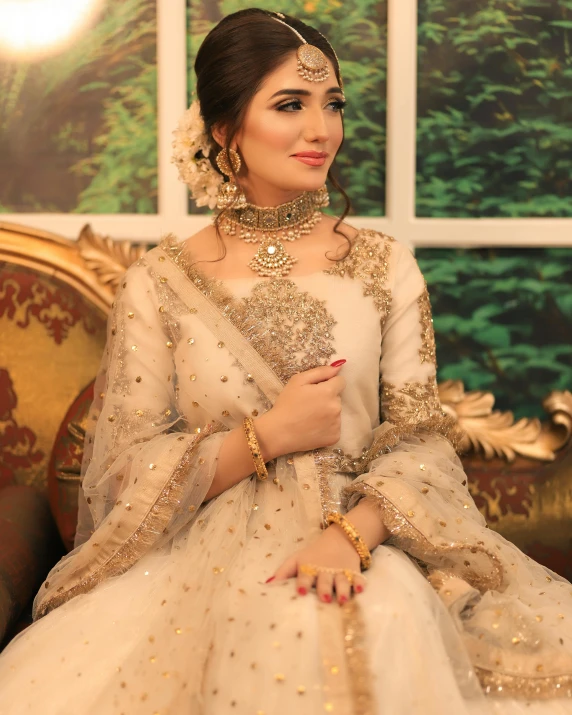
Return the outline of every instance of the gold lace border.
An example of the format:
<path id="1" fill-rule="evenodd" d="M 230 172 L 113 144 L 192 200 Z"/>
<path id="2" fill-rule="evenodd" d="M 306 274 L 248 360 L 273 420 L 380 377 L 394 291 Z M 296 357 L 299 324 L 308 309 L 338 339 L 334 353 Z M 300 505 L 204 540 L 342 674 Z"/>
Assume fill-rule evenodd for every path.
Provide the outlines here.
<path id="1" fill-rule="evenodd" d="M 171 519 L 176 505 L 181 501 L 186 486 L 189 467 L 197 452 L 201 442 L 209 435 L 225 429 L 221 423 L 209 423 L 186 450 L 153 504 L 132 534 L 109 557 L 90 574 L 74 585 L 68 587 L 60 586 L 55 594 L 41 603 L 35 610 L 33 617 L 37 620 L 64 603 L 78 595 L 88 593 L 100 583 L 112 577 L 121 575 L 130 569 L 155 542 L 158 534 L 163 533 Z M 88 548 L 91 541 L 87 541 L 82 548 Z M 49 589 L 49 582 L 45 581 L 44 588 Z"/>
<path id="2" fill-rule="evenodd" d="M 361 609 L 356 599 L 352 598 L 341 607 L 345 656 L 350 682 L 351 695 L 353 702 L 353 715 L 374 715 L 376 711 L 374 695 L 372 686 L 373 680 L 367 655 L 366 640 L 366 628 Z"/>
<path id="3" fill-rule="evenodd" d="M 460 574 L 468 583 L 481 592 L 488 590 L 499 590 L 503 584 L 504 569 L 499 557 L 481 545 L 468 545 L 459 543 L 437 546 L 431 543 L 405 516 L 390 500 L 371 485 L 362 481 L 350 484 L 344 489 L 345 495 L 361 494 L 363 498 L 368 497 L 378 509 L 384 524 L 390 532 L 395 543 L 406 552 L 413 550 L 418 552 L 411 554 L 419 559 L 419 552 L 441 558 L 454 554 L 463 554 L 464 552 L 484 554 L 491 561 L 491 568 L 489 573 L 479 573 L 467 568 L 461 569 Z"/>
<path id="4" fill-rule="evenodd" d="M 515 697 L 532 700 L 563 698 L 572 698 L 572 674 L 568 674 L 545 677 L 523 676 L 510 675 L 492 671 L 478 667 L 474 669 L 486 694 L 496 697 Z"/>

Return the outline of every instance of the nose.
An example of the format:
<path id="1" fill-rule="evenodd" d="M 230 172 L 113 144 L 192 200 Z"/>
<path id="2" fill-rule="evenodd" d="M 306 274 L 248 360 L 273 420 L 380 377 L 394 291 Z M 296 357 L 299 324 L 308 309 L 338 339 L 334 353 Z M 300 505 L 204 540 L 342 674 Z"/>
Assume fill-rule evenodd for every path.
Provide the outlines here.
<path id="1" fill-rule="evenodd" d="M 314 142 L 321 143 L 326 142 L 329 138 L 329 131 L 326 119 L 322 110 L 319 107 L 316 111 L 308 112 L 306 125 L 304 131 L 304 139 L 309 142 Z"/>

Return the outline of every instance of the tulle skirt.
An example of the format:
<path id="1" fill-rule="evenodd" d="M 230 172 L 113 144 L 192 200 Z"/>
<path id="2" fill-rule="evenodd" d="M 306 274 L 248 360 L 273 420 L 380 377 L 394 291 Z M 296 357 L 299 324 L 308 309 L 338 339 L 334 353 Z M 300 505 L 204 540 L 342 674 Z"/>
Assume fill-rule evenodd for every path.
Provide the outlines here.
<path id="1" fill-rule="evenodd" d="M 265 585 L 273 570 L 293 551 L 292 542 L 305 539 L 302 525 L 298 537 L 286 538 L 285 519 L 294 525 L 301 514 L 271 514 L 271 492 L 265 489 L 254 494 L 253 488 L 228 490 L 224 499 L 215 499 L 202 517 L 167 550 L 151 552 L 124 574 L 99 584 L 93 591 L 80 595 L 41 618 L 12 641 L 0 658 L 0 714 L 89 715 L 108 713 L 178 715 L 315 715 L 324 711 L 352 715 L 535 715 L 572 713 L 572 702 L 565 699 L 529 702 L 483 695 L 450 615 L 413 560 L 393 546 L 382 545 L 375 550 L 366 590 L 344 606 L 319 603 L 314 593 L 298 596 L 293 580 Z M 225 532 L 227 539 L 213 551 L 215 535 Z"/>

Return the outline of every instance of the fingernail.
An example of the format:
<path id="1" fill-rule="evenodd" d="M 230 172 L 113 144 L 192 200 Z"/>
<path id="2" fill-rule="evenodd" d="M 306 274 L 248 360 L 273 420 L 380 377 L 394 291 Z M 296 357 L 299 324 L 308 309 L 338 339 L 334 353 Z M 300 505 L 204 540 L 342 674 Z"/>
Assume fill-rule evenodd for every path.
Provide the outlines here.
<path id="1" fill-rule="evenodd" d="M 265 581 L 265 583 L 269 583 L 275 579 L 275 576 L 273 576 L 271 577 Z"/>
<path id="2" fill-rule="evenodd" d="M 302 587 L 299 587 L 297 590 L 300 595 L 306 595 L 307 592 L 306 588 Z"/>
<path id="3" fill-rule="evenodd" d="M 359 593 L 363 592 L 363 587 L 361 585 L 357 585 L 355 588 L 356 592 Z"/>
<path id="4" fill-rule="evenodd" d="M 340 596 L 339 600 L 339 604 L 342 605 L 348 601 L 346 600 L 348 600 L 346 596 Z"/>
<path id="5" fill-rule="evenodd" d="M 346 361 L 346 359 L 341 359 L 331 363 L 330 367 L 331 366 L 336 367 L 343 365 Z"/>
<path id="6" fill-rule="evenodd" d="M 324 594 L 322 598 L 323 598 L 323 601 L 330 603 L 332 599 L 331 600 L 331 595 L 327 594 Z"/>

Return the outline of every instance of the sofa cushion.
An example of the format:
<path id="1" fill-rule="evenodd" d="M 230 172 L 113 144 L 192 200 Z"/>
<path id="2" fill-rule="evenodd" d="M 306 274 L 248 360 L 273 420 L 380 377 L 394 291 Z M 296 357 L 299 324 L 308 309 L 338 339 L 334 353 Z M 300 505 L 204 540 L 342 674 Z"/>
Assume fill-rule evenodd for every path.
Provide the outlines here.
<path id="1" fill-rule="evenodd" d="M 46 496 L 33 487 L 14 485 L 0 489 L 0 644 L 9 629 L 29 602 L 31 596 L 36 593 L 51 567 L 64 552 L 57 533 Z"/>
<path id="2" fill-rule="evenodd" d="M 80 487 L 81 466 L 88 413 L 93 397 L 94 380 L 92 380 L 79 394 L 70 406 L 59 427 L 55 440 L 48 467 L 48 495 L 50 506 L 63 542 L 67 551 L 72 550 L 77 523 L 78 501 L 78 494 Z"/>

